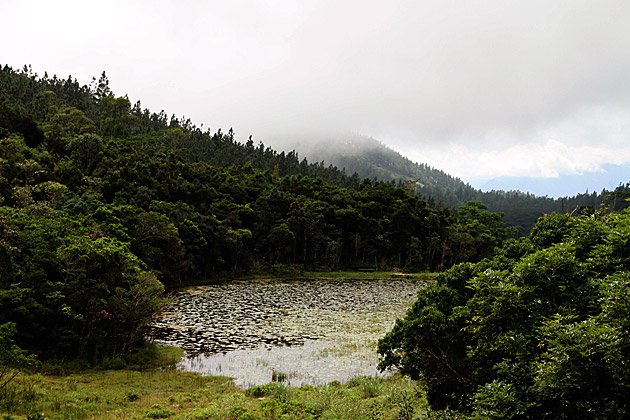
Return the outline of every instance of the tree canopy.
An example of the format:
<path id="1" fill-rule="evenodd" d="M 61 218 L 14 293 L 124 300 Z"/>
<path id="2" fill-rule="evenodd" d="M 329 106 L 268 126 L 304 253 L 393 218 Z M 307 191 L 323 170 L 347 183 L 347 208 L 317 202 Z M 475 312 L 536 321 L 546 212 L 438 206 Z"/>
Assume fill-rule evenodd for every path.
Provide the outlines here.
<path id="1" fill-rule="evenodd" d="M 437 408 L 455 408 L 485 419 L 566 418 L 619 419 L 626 418 L 630 403 L 628 357 L 630 353 L 629 295 L 630 285 L 630 210 L 619 213 L 598 212 L 587 216 L 551 215 L 541 219 L 528 237 L 509 241 L 492 257 L 476 263 L 460 264 L 439 275 L 436 282 L 419 293 L 418 300 L 408 312 L 379 343 L 379 352 L 382 356 L 381 368 L 395 367 L 426 384 L 430 403 Z"/>
<path id="2" fill-rule="evenodd" d="M 74 78 L 38 77 L 29 67 L 17 72 L 5 65 L 0 72 L 0 324 L 16 325 L 15 344 L 44 358 L 82 358 L 95 361 L 125 353 L 140 341 L 150 316 L 163 305 L 163 290 L 256 271 L 277 272 L 306 269 L 351 269 L 366 263 L 380 269 L 440 270 L 463 261 L 476 261 L 487 256 L 503 240 L 516 234 L 502 225 L 501 214 L 490 213 L 481 203 L 469 203 L 459 211 L 431 205 L 410 190 L 395 184 L 350 176 L 335 167 L 298 159 L 296 152 L 279 153 L 252 140 L 237 142 L 233 131 L 202 131 L 187 119 L 149 111 L 110 91 L 105 73 L 90 86 L 81 86 Z"/>

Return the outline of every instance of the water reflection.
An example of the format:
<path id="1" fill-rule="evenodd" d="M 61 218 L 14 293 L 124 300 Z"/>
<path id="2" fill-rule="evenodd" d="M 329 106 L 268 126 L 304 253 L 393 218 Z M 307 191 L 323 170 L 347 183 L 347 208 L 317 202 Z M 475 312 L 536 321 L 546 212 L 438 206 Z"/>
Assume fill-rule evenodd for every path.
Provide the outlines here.
<path id="1" fill-rule="evenodd" d="M 187 353 L 178 366 L 182 369 L 209 375 L 233 376 L 235 384 L 244 388 L 275 381 L 285 382 L 294 386 L 324 384 L 334 380 L 342 382 L 356 375 L 377 375 L 376 343 L 391 327 L 397 317 L 401 317 L 414 300 L 418 290 L 424 286 L 424 281 L 407 279 L 355 280 L 328 279 L 324 280 L 268 281 L 255 281 L 232 283 L 188 289 L 179 293 L 170 308 L 154 324 L 153 337 L 156 341 L 184 348 Z"/>
<path id="2" fill-rule="evenodd" d="M 310 340 L 299 346 L 294 347 L 282 346 L 261 346 L 255 349 L 237 350 L 219 354 L 201 355 L 191 358 L 184 358 L 178 366 L 187 371 L 199 372 L 203 374 L 228 376 L 233 378 L 236 385 L 245 388 L 271 382 L 284 382 L 292 386 L 313 385 L 321 385 L 335 380 L 342 382 L 354 376 L 365 375 L 375 376 L 379 374 L 376 369 L 376 360 L 365 352 L 361 354 L 350 355 L 339 343 L 321 340 L 314 341 Z"/>

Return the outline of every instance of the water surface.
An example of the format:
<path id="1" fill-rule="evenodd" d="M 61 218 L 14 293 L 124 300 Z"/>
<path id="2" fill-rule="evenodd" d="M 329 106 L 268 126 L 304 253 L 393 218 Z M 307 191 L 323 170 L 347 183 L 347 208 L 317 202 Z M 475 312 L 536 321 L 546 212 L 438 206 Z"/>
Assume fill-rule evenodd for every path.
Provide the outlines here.
<path id="1" fill-rule="evenodd" d="M 415 299 L 417 293 L 426 283 L 421 280 L 398 278 L 394 279 L 357 280 L 345 279 L 271 280 L 239 281 L 185 289 L 176 295 L 173 302 L 152 325 L 152 338 L 159 342 L 183 348 L 187 354 L 178 365 L 181 369 L 209 375 L 233 376 L 235 384 L 244 388 L 273 381 L 282 381 L 297 386 L 305 384 L 320 385 L 335 380 L 342 382 L 357 375 L 377 375 L 376 343 L 392 326 L 396 318 L 402 316 Z"/>

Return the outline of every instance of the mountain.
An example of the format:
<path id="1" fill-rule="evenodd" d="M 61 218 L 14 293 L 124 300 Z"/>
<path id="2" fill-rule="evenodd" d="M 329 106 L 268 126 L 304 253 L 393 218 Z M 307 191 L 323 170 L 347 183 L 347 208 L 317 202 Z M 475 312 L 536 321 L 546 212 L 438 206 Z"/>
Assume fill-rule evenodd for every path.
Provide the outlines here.
<path id="1" fill-rule="evenodd" d="M 517 228 L 521 234 L 527 234 L 541 215 L 557 212 L 591 211 L 606 203 L 606 193 L 589 188 L 588 180 L 584 177 L 576 177 L 571 180 L 577 187 L 575 196 L 553 197 L 534 194 L 527 179 L 520 184 L 511 184 L 505 183 L 503 188 L 498 184 L 494 186 L 490 183 L 482 190 L 427 164 L 413 162 L 374 138 L 354 134 L 331 138 L 302 140 L 289 145 L 310 160 L 333 165 L 344 170 L 348 173 L 357 173 L 360 178 L 377 178 L 384 181 L 394 181 L 413 189 L 430 202 L 452 208 L 460 207 L 470 201 L 482 202 L 492 211 L 505 213 L 504 221 L 508 225 Z M 615 167 L 611 165 L 605 168 L 609 175 L 617 176 L 617 191 L 627 191 L 628 187 L 619 183 L 629 181 L 627 166 Z M 622 200 L 617 200 L 613 203 L 617 210 L 628 204 Z M 580 180 L 584 183 L 582 188 L 578 188 Z M 508 184 L 519 187 L 507 188 Z"/>
<path id="2" fill-rule="evenodd" d="M 323 162 L 340 168 L 348 174 L 357 173 L 361 179 L 368 178 L 386 181 L 403 181 L 427 198 L 448 207 L 457 207 L 464 204 L 468 201 L 478 201 L 483 193 L 459 179 L 426 164 L 413 162 L 374 138 L 355 134 L 349 134 L 342 137 L 330 137 L 322 139 L 300 139 L 288 144 L 301 155 L 306 157 L 310 161 Z"/>

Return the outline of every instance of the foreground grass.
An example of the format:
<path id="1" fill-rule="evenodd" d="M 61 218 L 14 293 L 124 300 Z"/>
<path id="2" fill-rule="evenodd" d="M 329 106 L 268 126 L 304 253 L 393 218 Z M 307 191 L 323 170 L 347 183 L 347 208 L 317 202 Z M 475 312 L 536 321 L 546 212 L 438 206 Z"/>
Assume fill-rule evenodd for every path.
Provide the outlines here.
<path id="1" fill-rule="evenodd" d="M 281 383 L 274 383 L 255 387 L 245 391 L 233 386 L 228 378 L 202 376 L 173 369 L 152 367 L 144 370 L 91 370 L 60 375 L 22 374 L 0 392 L 0 411 L 6 419 L 17 418 L 42 419 L 154 419 L 158 418 L 181 419 L 220 419 L 233 420 L 282 419 L 413 419 L 425 413 L 427 405 L 423 394 L 414 382 L 402 377 L 387 378 L 357 377 L 345 384 L 333 383 L 320 387 L 304 386 L 300 388 L 292 388 Z"/>

